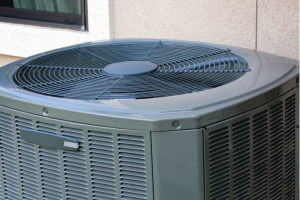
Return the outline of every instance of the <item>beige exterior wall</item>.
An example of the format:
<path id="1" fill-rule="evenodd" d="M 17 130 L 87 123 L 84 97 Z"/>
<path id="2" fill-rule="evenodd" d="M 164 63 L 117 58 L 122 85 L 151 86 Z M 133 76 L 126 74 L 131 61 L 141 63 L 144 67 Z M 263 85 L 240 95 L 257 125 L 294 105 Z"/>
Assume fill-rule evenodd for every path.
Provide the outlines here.
<path id="1" fill-rule="evenodd" d="M 114 38 L 152 38 L 175 39 L 189 40 L 209 42 L 230 45 L 234 45 L 249 48 L 255 47 L 256 5 L 256 0 L 250 0 L 245 1 L 235 0 L 230 1 L 218 0 L 211 1 L 203 0 L 151 0 L 114 0 L 113 6 Z"/>
<path id="2" fill-rule="evenodd" d="M 153 38 L 172 39 L 191 40 L 236 46 L 255 49 L 268 52 L 293 58 L 299 59 L 299 0 L 256 0 L 216 0 L 212 1 L 200 0 L 113 0 L 111 4 L 111 13 L 113 16 L 112 22 L 113 38 Z"/>
<path id="3" fill-rule="evenodd" d="M 21 57 L 17 57 L 13 56 L 3 55 L 0 54 L 0 67 L 13 62 L 19 60 L 23 58 Z"/>
<path id="4" fill-rule="evenodd" d="M 22 57 L 25 57 L 42 52 L 61 47 L 85 42 L 113 38 L 154 38 L 188 40 L 200 41 L 228 45 L 244 47 L 272 53 L 288 57 L 299 59 L 299 0 L 216 0 L 210 1 L 202 0 L 93 0 L 88 0 L 88 16 L 89 32 L 74 31 L 61 29 L 22 25 L 23 24 L 12 24 L 0 22 L 0 54 Z"/>
<path id="5" fill-rule="evenodd" d="M 264 51 L 288 57 L 295 58 L 299 60 L 299 0 L 259 0 L 258 7 L 258 30 L 257 41 L 258 41 L 257 50 Z"/>

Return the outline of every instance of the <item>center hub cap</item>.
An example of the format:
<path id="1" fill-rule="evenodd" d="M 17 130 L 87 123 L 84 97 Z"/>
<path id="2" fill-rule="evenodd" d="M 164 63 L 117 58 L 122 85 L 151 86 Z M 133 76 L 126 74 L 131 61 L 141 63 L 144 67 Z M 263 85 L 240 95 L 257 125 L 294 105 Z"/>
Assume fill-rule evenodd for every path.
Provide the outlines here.
<path id="1" fill-rule="evenodd" d="M 125 61 L 127 62 L 122 62 L 114 63 L 109 65 L 104 68 L 104 72 L 111 75 L 120 76 L 126 76 L 143 74 L 154 71 L 157 67 L 157 65 L 153 63 L 146 61 Z"/>

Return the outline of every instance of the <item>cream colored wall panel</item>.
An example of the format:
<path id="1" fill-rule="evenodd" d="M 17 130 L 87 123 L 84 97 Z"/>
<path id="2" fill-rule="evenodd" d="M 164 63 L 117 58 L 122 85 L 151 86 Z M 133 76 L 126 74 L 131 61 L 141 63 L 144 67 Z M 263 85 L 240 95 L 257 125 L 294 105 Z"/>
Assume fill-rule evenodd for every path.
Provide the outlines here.
<path id="1" fill-rule="evenodd" d="M 89 30 L 88 32 L 82 31 L 75 31 L 63 29 L 39 27 L 40 26 L 32 26 L 19 24 L 7 23 L 0 22 L 0 54 L 12 55 L 13 56 L 25 57 L 40 53 L 46 51 L 66 46 L 97 40 L 110 39 L 109 18 L 109 0 L 88 0 L 88 22 Z"/>
<path id="2" fill-rule="evenodd" d="M 50 28 L 38 27 L 32 26 L 28 26 L 16 24 L 0 23 L 0 33 L 1 39 L 0 50 L 0 54 L 3 54 L 16 56 L 25 57 L 29 56 L 53 49 L 70 45 L 78 43 L 82 43 L 88 41 L 88 34 L 74 31 L 62 30 Z"/>
<path id="3" fill-rule="evenodd" d="M 20 57 L 11 56 L 5 55 L 1 55 L 0 53 L 0 67 L 1 67 L 7 64 L 11 63 L 20 59 L 23 59 Z"/>
<path id="4" fill-rule="evenodd" d="M 257 46 L 258 50 L 297 59 L 299 60 L 299 0 L 258 0 L 258 27 Z"/>
<path id="5" fill-rule="evenodd" d="M 153 38 L 176 39 L 200 41 L 251 48 L 255 48 L 256 12 L 256 0 L 250 0 L 245 1 L 237 0 L 215 0 L 213 1 L 201 0 L 114 0 L 113 5 L 113 29 L 115 38 Z"/>

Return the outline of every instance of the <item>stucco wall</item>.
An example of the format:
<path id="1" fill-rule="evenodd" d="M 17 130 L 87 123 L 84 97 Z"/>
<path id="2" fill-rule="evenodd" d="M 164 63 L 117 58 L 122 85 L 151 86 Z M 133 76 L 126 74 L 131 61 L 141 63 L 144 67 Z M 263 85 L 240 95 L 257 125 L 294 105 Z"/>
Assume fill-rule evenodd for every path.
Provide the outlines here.
<path id="1" fill-rule="evenodd" d="M 11 63 L 20 59 L 23 59 L 20 57 L 11 56 L 5 55 L 1 55 L 0 53 L 0 67 L 5 65 Z"/>
<path id="2" fill-rule="evenodd" d="M 75 31 L 63 29 L 42 27 L 0 22 L 0 54 L 10 55 L 14 56 L 25 57 L 46 51 L 66 46 L 97 40 L 110 39 L 109 18 L 109 0 L 88 0 L 88 18 L 89 30 L 88 32 L 80 31 Z"/>
<path id="3" fill-rule="evenodd" d="M 222 44 L 241 46 L 251 48 L 255 48 L 255 10 L 255 0 L 249 0 L 245 1 L 235 0 L 230 1 L 218 0 L 211 1 L 203 0 L 189 0 L 185 1 L 177 0 L 114 0 L 113 7 L 114 25 L 114 38 L 160 38 L 192 40 L 199 41 L 212 42 Z"/>
<path id="4" fill-rule="evenodd" d="M 257 49 L 259 50 L 268 52 L 288 57 L 295 58 L 299 60 L 299 0 L 258 0 L 258 23 L 257 42 L 258 40 Z"/>
<path id="5" fill-rule="evenodd" d="M 299 1 L 297 0 L 220 0 L 209 1 L 205 0 L 145 0 L 88 0 L 88 10 L 89 32 L 84 32 L 24 25 L 20 24 L 12 24 L 0 22 L 0 54 L 24 57 L 61 47 L 90 41 L 114 38 L 152 38 L 175 39 L 190 40 L 208 42 L 250 48 L 268 52 L 293 58 L 299 59 Z"/>
<path id="6" fill-rule="evenodd" d="M 216 0 L 212 1 L 202 0 L 132 0 L 113 0 L 112 5 L 113 23 L 113 34 L 114 38 L 152 38 L 175 39 L 189 40 L 209 42 L 255 49 L 257 44 L 258 50 L 269 52 L 293 58 L 299 59 L 299 4 L 298 0 L 243 0 Z"/>

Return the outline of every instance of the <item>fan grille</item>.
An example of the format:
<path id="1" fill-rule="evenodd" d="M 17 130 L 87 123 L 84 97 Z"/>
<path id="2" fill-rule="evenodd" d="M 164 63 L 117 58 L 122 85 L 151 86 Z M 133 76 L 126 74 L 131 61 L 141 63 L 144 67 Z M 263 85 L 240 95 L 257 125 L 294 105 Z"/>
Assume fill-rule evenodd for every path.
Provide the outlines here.
<path id="1" fill-rule="evenodd" d="M 20 88 L 41 94 L 65 98 L 92 100 L 122 100 L 152 98 L 179 95 L 203 91 L 221 86 L 238 79 L 246 73 L 250 71 L 248 64 L 243 58 L 231 52 L 231 50 L 197 42 L 188 42 L 153 40 L 149 41 L 139 40 L 127 42 L 122 41 L 103 43 L 97 43 L 75 47 L 45 54 L 20 65 L 14 74 L 14 81 Z M 105 73 L 104 68 L 112 63 L 125 62 L 128 61 L 147 61 L 156 64 L 157 68 L 153 71 L 144 74 L 124 76 L 117 76 Z"/>

